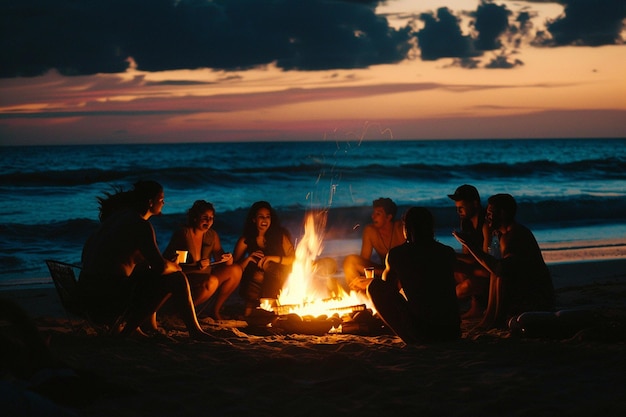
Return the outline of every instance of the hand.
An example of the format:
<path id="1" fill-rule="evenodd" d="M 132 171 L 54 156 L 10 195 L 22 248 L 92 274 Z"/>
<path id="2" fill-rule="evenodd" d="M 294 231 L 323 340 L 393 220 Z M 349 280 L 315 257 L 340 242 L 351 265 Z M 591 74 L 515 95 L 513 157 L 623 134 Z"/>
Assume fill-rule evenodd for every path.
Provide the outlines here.
<path id="1" fill-rule="evenodd" d="M 203 269 L 207 268 L 210 264 L 210 259 L 206 258 L 205 259 L 201 259 L 198 263 L 198 267 L 201 269 Z"/>
<path id="2" fill-rule="evenodd" d="M 228 265 L 232 265 L 233 263 L 233 255 L 230 253 L 224 253 L 223 255 L 222 253 L 221 261 L 225 262 Z"/>
<path id="3" fill-rule="evenodd" d="M 258 267 L 264 270 L 265 270 L 265 267 L 270 263 L 268 262 L 273 262 L 278 263 L 277 256 L 265 256 L 261 258 L 257 264 Z"/>
<path id="4" fill-rule="evenodd" d="M 248 256 L 249 262 L 252 262 L 258 265 L 256 266 L 260 266 L 259 265 L 260 260 L 264 257 L 264 253 L 261 251 L 256 251 L 252 253 Z"/>
<path id="5" fill-rule="evenodd" d="M 349 286 L 351 290 L 358 291 L 365 291 L 369 285 L 373 280 L 373 278 L 370 278 L 358 277 L 349 282 Z"/>
<path id="6" fill-rule="evenodd" d="M 174 272 L 182 271 L 182 267 L 178 263 L 167 260 L 166 260 L 165 264 L 165 268 L 163 272 L 165 274 L 166 274 Z"/>

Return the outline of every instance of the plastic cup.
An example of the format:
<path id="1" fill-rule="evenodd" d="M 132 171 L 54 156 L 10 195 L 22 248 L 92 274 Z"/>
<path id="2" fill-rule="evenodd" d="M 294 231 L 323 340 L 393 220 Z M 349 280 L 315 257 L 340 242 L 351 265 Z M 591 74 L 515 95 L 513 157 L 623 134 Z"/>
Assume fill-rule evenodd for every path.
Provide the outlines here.
<path id="1" fill-rule="evenodd" d="M 184 250 L 178 250 L 176 251 L 177 255 L 177 263 L 179 264 L 188 262 L 187 261 L 187 259 L 188 251 Z"/>

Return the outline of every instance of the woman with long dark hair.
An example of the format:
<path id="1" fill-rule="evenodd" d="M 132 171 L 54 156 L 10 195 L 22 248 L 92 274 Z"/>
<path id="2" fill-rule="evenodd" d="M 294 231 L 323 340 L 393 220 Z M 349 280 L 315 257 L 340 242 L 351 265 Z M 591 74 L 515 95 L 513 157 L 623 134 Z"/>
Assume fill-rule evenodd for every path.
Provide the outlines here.
<path id="1" fill-rule="evenodd" d="M 292 265 L 295 259 L 295 250 L 289 232 L 281 224 L 276 212 L 267 201 L 258 201 L 253 204 L 249 210 L 244 225 L 242 235 L 236 243 L 233 256 L 235 261 L 240 264 L 243 270 L 243 274 L 240 286 L 240 294 L 246 302 L 245 316 L 248 316 L 259 303 L 259 298 L 277 298 L 291 270 Z"/>
<path id="2" fill-rule="evenodd" d="M 156 311 L 171 297 L 177 312 L 183 320 L 191 337 L 202 339 L 214 338 L 202 330 L 197 320 L 187 278 L 179 265 L 163 257 L 157 245 L 154 230 L 149 220 L 153 215 L 160 215 L 165 202 L 163 187 L 155 181 L 141 181 L 136 183 L 131 191 L 118 191 L 99 199 L 101 226 L 88 240 L 83 249 L 82 260 L 83 266 L 79 279 L 79 291 L 93 320 L 105 324 L 112 324 L 118 316 L 124 315 L 126 324 L 119 332 L 123 335 L 128 335 L 138 330 L 141 325 L 155 315 Z"/>

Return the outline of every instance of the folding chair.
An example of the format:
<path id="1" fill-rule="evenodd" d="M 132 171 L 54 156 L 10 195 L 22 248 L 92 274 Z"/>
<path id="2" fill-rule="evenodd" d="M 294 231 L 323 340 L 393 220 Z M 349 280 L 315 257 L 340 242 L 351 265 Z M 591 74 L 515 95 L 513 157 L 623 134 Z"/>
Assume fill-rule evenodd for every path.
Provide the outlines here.
<path id="1" fill-rule="evenodd" d="M 78 285 L 76 271 L 80 271 L 80 267 L 76 265 L 54 260 L 45 260 L 61 303 L 64 309 L 72 330 L 77 331 L 72 322 L 72 317 L 77 317 L 81 319 L 85 322 L 99 334 L 110 334 L 115 327 L 121 323 L 122 317 L 121 315 L 111 326 L 94 323 L 84 306 L 83 302 L 80 298 L 77 291 Z"/>

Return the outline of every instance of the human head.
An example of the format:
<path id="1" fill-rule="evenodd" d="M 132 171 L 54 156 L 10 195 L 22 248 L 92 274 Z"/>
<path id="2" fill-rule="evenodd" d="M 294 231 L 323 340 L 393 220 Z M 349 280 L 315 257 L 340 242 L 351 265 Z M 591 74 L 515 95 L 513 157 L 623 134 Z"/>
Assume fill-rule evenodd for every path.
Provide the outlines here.
<path id="1" fill-rule="evenodd" d="M 389 198 L 382 198 L 382 197 L 373 201 L 373 208 L 378 208 L 378 207 L 382 208 L 385 212 L 387 214 L 392 216 L 392 220 L 396 216 L 397 212 L 397 205 Z"/>
<path id="2" fill-rule="evenodd" d="M 503 225 L 507 225 L 514 222 L 517 209 L 517 204 L 514 198 L 509 194 L 500 193 L 502 194 L 491 195 L 488 199 L 488 204 L 486 217 L 489 225 L 492 229 L 497 228 Z"/>
<path id="3" fill-rule="evenodd" d="M 156 204 L 159 197 L 163 192 L 163 186 L 155 181 L 137 181 L 133 186 L 133 192 L 134 196 L 133 201 L 133 206 L 142 213 L 147 211 Z"/>
<path id="4" fill-rule="evenodd" d="M 397 210 L 397 206 L 391 199 L 387 198 L 380 198 L 373 201 L 373 210 L 371 215 L 372 223 L 374 227 L 379 228 L 385 227 L 386 224 L 390 223 L 394 220 Z"/>
<path id="5" fill-rule="evenodd" d="M 275 212 L 269 202 L 265 201 L 256 201 L 250 208 L 247 215 L 244 225 L 244 235 L 251 236 L 255 236 L 257 233 L 257 227 L 256 218 L 259 211 L 268 211 L 270 214 L 270 222 L 269 227 L 272 227 L 272 224 L 279 223 Z"/>
<path id="6" fill-rule="evenodd" d="M 158 182 L 152 181 L 139 181 L 134 184 L 133 189 L 129 191 L 125 191 L 121 188 L 116 188 L 114 193 L 105 192 L 105 197 L 98 197 L 99 207 L 99 217 L 101 221 L 105 220 L 112 214 L 118 211 L 126 209 L 134 209 L 143 215 L 152 209 L 156 212 L 152 214 L 159 214 L 164 203 L 163 196 L 163 187 Z"/>
<path id="7" fill-rule="evenodd" d="M 213 222 L 214 218 L 215 211 L 214 207 L 211 203 L 204 200 L 198 200 L 193 203 L 192 207 L 188 210 L 187 215 L 187 225 L 190 227 L 195 227 L 200 224 L 201 220 L 203 225 L 206 224 L 209 226 L 206 229 L 210 228 Z M 202 217 L 208 212 L 212 212 L 209 214 L 209 218 L 205 224 Z"/>
<path id="8" fill-rule="evenodd" d="M 425 241 L 434 239 L 434 218 L 431 212 L 427 209 L 423 207 L 411 207 L 404 213 L 403 218 L 404 231 L 407 241 L 411 243 L 421 241 Z"/>
<path id="9" fill-rule="evenodd" d="M 472 218 L 479 214 L 480 208 L 481 206 L 479 193 L 475 187 L 469 184 L 465 184 L 458 187 L 453 194 L 448 195 L 449 198 L 455 201 L 456 210 L 461 220 L 468 218 Z"/>

